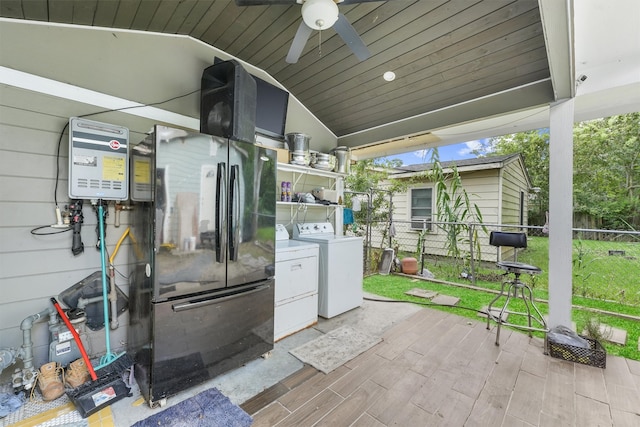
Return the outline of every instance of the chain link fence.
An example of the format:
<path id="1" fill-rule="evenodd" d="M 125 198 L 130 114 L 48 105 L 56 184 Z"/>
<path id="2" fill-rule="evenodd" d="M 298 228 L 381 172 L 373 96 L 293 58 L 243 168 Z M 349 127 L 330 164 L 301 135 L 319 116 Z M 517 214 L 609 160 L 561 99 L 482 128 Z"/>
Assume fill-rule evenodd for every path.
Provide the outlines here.
<path id="1" fill-rule="evenodd" d="M 375 273 L 387 268 L 398 271 L 398 262 L 407 257 L 415 258 L 418 264 L 418 274 L 439 280 L 496 289 L 504 279 L 504 271 L 496 267 L 496 260 L 516 260 L 542 268 L 542 274 L 527 276 L 524 280 L 537 291 L 547 293 L 548 286 L 549 240 L 544 227 L 490 224 L 443 223 L 432 221 L 420 223 L 406 221 L 374 222 L 347 230 L 347 234 L 362 236 L 365 242 L 365 270 L 367 274 Z M 574 229 L 572 250 L 573 294 L 577 296 L 614 301 L 630 305 L 640 305 L 640 232 L 582 229 Z M 528 236 L 528 248 L 515 251 L 507 248 L 497 248 L 489 244 L 490 231 L 508 231 L 525 232 Z M 385 249 L 393 249 L 394 261 L 389 264 L 383 262 Z"/>

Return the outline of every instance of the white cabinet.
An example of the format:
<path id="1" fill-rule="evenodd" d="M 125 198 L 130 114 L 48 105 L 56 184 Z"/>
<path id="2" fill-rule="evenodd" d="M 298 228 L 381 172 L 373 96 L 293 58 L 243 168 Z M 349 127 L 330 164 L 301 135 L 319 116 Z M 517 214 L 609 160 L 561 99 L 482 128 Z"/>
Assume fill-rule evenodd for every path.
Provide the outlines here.
<path id="1" fill-rule="evenodd" d="M 292 196 L 298 193 L 311 193 L 314 189 L 319 188 L 336 191 L 339 203 L 343 198 L 345 175 L 304 166 L 282 163 L 278 163 L 277 184 L 279 186 L 277 195 L 280 195 L 280 186 L 282 181 L 291 182 L 291 188 Z M 326 205 L 316 203 L 288 202 L 277 200 L 277 206 L 276 219 L 278 223 L 289 225 L 296 222 L 332 222 L 337 234 L 341 236 L 343 228 L 343 211 L 341 203 Z M 291 226 L 286 227 L 291 233 Z"/>

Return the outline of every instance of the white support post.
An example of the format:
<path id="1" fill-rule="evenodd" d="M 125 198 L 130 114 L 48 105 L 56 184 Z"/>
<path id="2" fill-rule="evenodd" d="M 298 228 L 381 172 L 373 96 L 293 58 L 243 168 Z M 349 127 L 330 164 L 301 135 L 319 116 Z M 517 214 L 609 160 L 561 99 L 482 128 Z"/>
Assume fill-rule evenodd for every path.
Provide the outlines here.
<path id="1" fill-rule="evenodd" d="M 550 105 L 550 147 L 549 206 L 549 316 L 548 327 L 552 328 L 559 325 L 571 327 L 572 284 L 572 239 L 573 217 L 573 136 L 574 114 L 574 98 Z"/>

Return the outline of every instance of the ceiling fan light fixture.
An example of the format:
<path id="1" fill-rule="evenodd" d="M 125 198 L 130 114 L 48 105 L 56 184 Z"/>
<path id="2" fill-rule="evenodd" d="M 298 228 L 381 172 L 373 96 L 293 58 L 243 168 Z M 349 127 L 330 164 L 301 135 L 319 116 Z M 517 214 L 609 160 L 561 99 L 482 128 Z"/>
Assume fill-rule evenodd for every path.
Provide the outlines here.
<path id="1" fill-rule="evenodd" d="M 332 0 L 305 0 L 302 6 L 302 16 L 304 21 L 307 26 L 315 30 L 322 30 L 332 27 L 338 18 L 339 12 L 337 4 Z"/>

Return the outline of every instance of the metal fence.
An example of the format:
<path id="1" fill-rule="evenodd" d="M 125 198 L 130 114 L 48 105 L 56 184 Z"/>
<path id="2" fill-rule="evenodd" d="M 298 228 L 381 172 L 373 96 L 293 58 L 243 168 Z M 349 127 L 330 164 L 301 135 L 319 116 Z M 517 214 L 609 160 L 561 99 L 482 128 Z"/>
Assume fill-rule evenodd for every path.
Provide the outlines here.
<path id="1" fill-rule="evenodd" d="M 538 291 L 546 292 L 548 287 L 548 237 L 543 227 L 496 224 L 474 224 L 427 222 L 422 224 L 407 221 L 373 222 L 356 229 L 348 229 L 347 234 L 363 236 L 365 243 L 366 273 L 374 273 L 387 266 L 382 261 L 384 249 L 393 248 L 396 261 L 409 257 L 417 259 L 420 274 L 441 280 L 490 288 L 498 288 L 505 272 L 494 265 L 498 259 L 513 259 L 540 267 L 544 272 L 524 279 Z M 573 292 L 575 296 L 608 300 L 634 305 L 640 305 L 640 232 L 582 229 L 574 229 L 572 257 L 573 267 Z M 489 244 L 489 232 L 494 231 L 524 231 L 528 237 L 528 248 L 515 251 L 504 248 L 499 249 Z M 392 269 L 399 267 L 396 262 L 391 264 Z"/>

